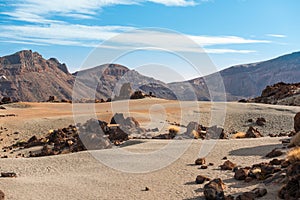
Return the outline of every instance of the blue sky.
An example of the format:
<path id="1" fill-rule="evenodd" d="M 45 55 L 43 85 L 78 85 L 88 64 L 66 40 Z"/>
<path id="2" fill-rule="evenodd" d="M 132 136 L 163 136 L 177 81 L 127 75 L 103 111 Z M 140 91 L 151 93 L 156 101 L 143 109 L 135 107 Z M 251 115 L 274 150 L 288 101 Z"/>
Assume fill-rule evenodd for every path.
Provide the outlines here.
<path id="1" fill-rule="evenodd" d="M 138 70 L 140 66 L 145 65 L 151 67 L 151 62 L 167 66 L 177 73 L 183 75 L 187 79 L 228 67 L 232 65 L 259 61 L 269 59 L 284 54 L 300 50 L 300 24 L 299 17 L 300 1 L 296 0 L 179 0 L 55 0 L 48 1 L 33 0 L 1 0 L 0 5 L 0 41 L 1 45 L 0 56 L 7 55 L 23 49 L 31 49 L 40 53 L 46 58 L 55 57 L 66 64 L 72 72 L 77 70 L 81 67 L 89 67 L 107 62 L 106 55 L 113 51 L 124 51 L 136 48 L 146 48 L 152 45 L 168 50 L 168 54 L 163 50 L 139 51 L 114 60 L 119 63 Z M 202 48 L 206 52 L 214 65 L 206 64 L 200 67 L 200 73 L 190 70 L 187 63 L 176 56 L 170 56 L 173 52 L 195 58 L 203 52 Z M 89 62 L 91 53 L 100 46 L 101 50 L 99 58 L 94 62 Z M 199 51 L 196 46 L 191 47 L 190 41 L 183 42 L 172 36 L 178 34 L 185 37 L 199 46 Z M 155 32 L 157 40 L 150 38 L 148 31 L 134 31 L 137 29 L 150 28 Z M 166 40 L 159 39 L 161 27 L 164 35 L 167 30 Z M 115 39 L 119 34 L 123 35 L 122 41 Z M 149 74 L 149 70 L 144 71 Z"/>

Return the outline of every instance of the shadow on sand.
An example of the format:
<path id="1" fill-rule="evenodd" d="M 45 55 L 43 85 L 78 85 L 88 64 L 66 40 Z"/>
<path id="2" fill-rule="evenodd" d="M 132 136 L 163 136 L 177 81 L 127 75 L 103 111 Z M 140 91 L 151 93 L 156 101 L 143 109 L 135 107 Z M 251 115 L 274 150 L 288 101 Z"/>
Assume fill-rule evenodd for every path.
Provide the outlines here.
<path id="1" fill-rule="evenodd" d="M 268 153 L 273 150 L 273 149 L 278 148 L 280 149 L 282 146 L 282 144 L 270 144 L 272 145 L 268 145 L 252 147 L 242 148 L 230 151 L 229 154 L 229 155 L 236 156 L 258 156 L 265 157 L 267 153 Z"/>

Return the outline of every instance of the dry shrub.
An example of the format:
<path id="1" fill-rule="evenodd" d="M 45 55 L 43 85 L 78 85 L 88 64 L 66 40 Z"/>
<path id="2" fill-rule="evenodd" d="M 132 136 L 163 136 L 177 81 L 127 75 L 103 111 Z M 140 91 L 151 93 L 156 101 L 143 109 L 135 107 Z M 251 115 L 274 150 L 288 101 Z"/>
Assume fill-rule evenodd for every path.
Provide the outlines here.
<path id="1" fill-rule="evenodd" d="M 232 137 L 233 139 L 237 139 L 244 138 L 246 137 L 246 133 L 242 132 L 237 132 L 239 133 L 235 133 Z"/>
<path id="2" fill-rule="evenodd" d="M 300 147 L 295 147 L 295 148 L 288 152 L 287 157 L 288 161 L 292 163 L 295 162 L 300 161 Z"/>
<path id="3" fill-rule="evenodd" d="M 169 133 L 176 134 L 179 132 L 180 128 L 176 126 L 171 126 L 168 128 L 169 132 Z"/>

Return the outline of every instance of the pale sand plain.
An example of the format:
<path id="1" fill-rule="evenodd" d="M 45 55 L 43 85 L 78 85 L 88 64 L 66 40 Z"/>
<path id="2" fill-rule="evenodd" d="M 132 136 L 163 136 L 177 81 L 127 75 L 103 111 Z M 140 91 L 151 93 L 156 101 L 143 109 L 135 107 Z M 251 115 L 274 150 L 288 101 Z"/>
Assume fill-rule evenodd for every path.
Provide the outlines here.
<path id="1" fill-rule="evenodd" d="M 224 163 L 222 159 L 225 155 L 230 160 L 241 166 L 249 166 L 253 164 L 268 161 L 264 156 L 274 148 L 282 146 L 280 138 L 265 137 L 257 139 L 237 139 L 210 141 L 214 143 L 213 147 L 206 156 L 206 161 L 215 164 L 207 169 L 201 169 L 193 164 L 207 141 L 197 140 L 178 140 L 174 141 L 160 140 L 131 140 L 116 149 L 83 152 L 54 156 L 35 158 L 14 158 L 17 152 L 0 152 L 1 156 L 6 155 L 12 158 L 0 159 L 0 168 L 2 172 L 12 171 L 17 173 L 18 178 L 0 178 L 0 188 L 5 194 L 7 199 L 144 199 L 203 199 L 203 185 L 194 184 L 196 176 L 200 174 L 213 178 L 222 178 L 227 187 L 224 193 L 236 195 L 254 188 L 259 185 L 268 188 L 268 195 L 260 199 L 277 199 L 277 192 L 280 185 L 272 184 L 267 186 L 255 181 L 247 183 L 233 179 L 234 172 L 228 171 L 221 171 L 218 166 Z M 62 128 L 74 123 L 72 108 L 72 104 L 34 103 L 19 103 L 14 105 L 6 105 L 7 110 L 1 110 L 0 114 L 15 114 L 16 116 L 0 118 L 0 125 L 8 130 L 2 130 L 0 137 L 4 139 L 0 142 L 1 148 L 14 143 L 18 140 L 26 140 L 33 135 L 41 136 L 47 134 L 49 129 Z M 220 121 L 217 114 L 222 115 L 224 106 L 221 102 L 212 107 L 209 102 L 193 102 L 180 102 L 155 99 L 129 101 L 129 110 L 126 115 L 134 116 L 144 127 L 155 128 L 154 126 L 160 126 L 160 133 L 165 133 L 169 125 L 167 121 L 178 122 L 186 126 L 189 121 L 200 121 L 205 127 Z M 257 128 L 264 134 L 286 132 L 293 129 L 293 118 L 296 112 L 300 111 L 299 107 L 278 106 L 270 105 L 231 103 L 226 103 L 226 115 L 224 127 L 226 131 L 246 131 L 250 124 L 246 121 L 250 118 L 264 117 L 267 121 L 266 126 Z M 126 111 L 126 106 L 105 103 L 95 105 L 96 114 L 99 119 L 109 121 L 113 112 Z M 77 116 L 87 116 L 85 105 L 79 105 Z M 134 152 L 133 156 L 124 156 L 115 150 L 122 150 L 122 152 Z M 212 109 L 215 113 L 212 122 L 210 118 Z M 143 191 L 145 187 L 149 187 L 150 191 Z M 143 159 L 139 159 L 138 155 L 142 155 Z M 165 163 L 168 158 L 171 163 Z M 116 162 L 109 162 L 109 158 Z"/>

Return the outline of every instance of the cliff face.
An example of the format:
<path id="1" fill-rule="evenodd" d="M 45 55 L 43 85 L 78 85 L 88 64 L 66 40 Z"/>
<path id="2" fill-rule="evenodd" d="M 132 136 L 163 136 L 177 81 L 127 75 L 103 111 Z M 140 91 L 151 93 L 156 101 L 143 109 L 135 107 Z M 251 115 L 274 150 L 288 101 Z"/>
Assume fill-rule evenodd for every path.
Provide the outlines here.
<path id="1" fill-rule="evenodd" d="M 74 80 L 73 76 L 69 73 L 65 64 L 59 63 L 56 59 L 52 58 L 48 60 L 44 59 L 40 54 L 29 50 L 25 50 L 16 53 L 12 55 L 6 56 L 0 58 L 0 96 L 8 96 L 21 101 L 46 101 L 50 95 L 54 95 L 60 98 L 70 99 L 71 97 Z"/>

